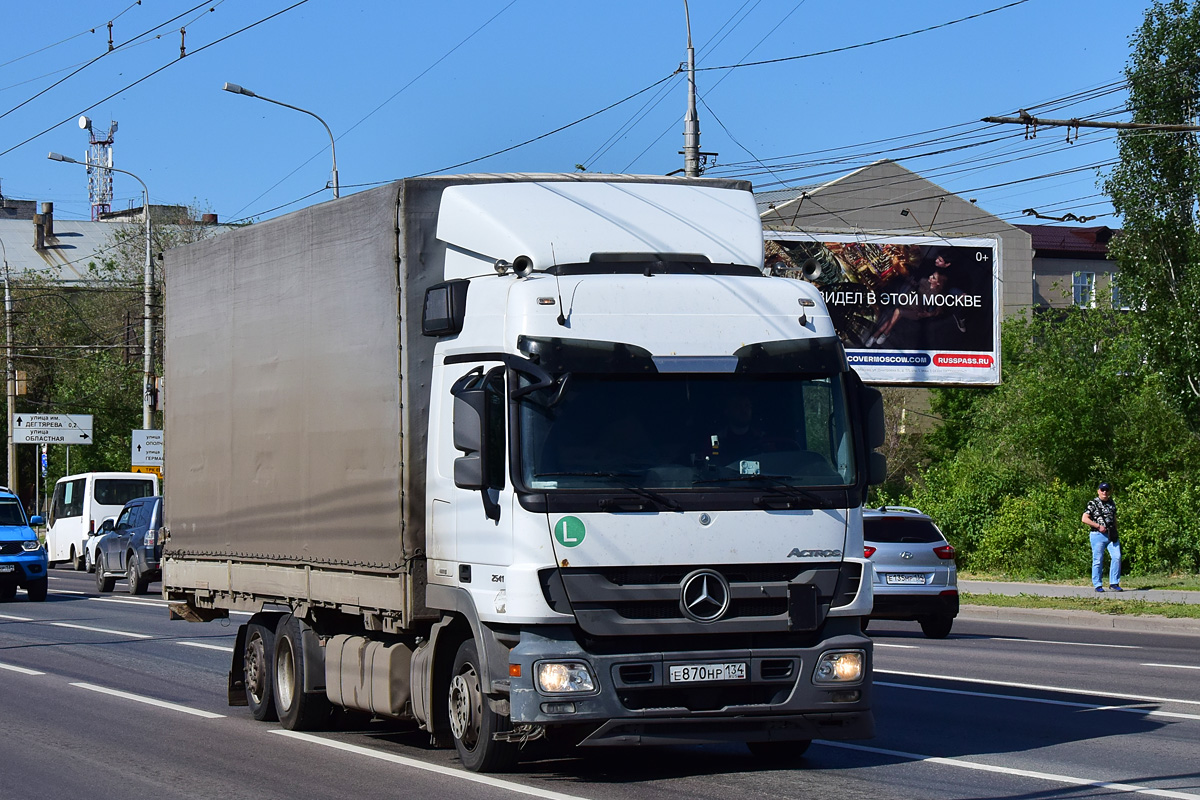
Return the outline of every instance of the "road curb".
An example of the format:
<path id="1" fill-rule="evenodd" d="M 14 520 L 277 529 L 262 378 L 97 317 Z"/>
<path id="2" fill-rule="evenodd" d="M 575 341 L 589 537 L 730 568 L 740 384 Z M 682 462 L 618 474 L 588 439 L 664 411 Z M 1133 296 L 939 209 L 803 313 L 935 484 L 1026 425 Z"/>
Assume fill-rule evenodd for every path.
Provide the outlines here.
<path id="1" fill-rule="evenodd" d="M 1175 633 L 1186 635 L 1200 635 L 1200 619 L 1176 619 L 1153 615 L 1112 615 L 1089 611 L 984 606 L 964 604 L 960 608 L 958 620 L 1002 621 L 1032 624 L 1059 625 L 1140 632 Z"/>

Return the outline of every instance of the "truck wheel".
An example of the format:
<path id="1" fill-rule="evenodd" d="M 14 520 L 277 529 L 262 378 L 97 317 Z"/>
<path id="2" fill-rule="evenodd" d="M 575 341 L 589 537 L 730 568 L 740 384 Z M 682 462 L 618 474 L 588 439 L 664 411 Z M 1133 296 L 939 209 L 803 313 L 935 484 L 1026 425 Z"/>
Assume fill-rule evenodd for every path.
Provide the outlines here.
<path id="1" fill-rule="evenodd" d="M 137 562 L 137 558 L 131 554 L 128 559 L 127 570 L 128 593 L 132 595 L 141 595 L 146 593 L 147 589 L 147 582 L 140 572 Z"/>
<path id="2" fill-rule="evenodd" d="M 48 584 L 48 578 L 44 577 L 43 578 L 31 581 L 26 584 L 26 589 L 29 601 L 40 602 L 45 601 L 47 596 Z"/>
<path id="3" fill-rule="evenodd" d="M 926 617 L 919 620 L 922 631 L 927 638 L 940 639 L 946 638 L 950 633 L 953 625 L 954 617 L 946 615 L 938 615 L 940 616 Z"/>
<path id="4" fill-rule="evenodd" d="M 807 750 L 811 744 L 811 740 L 800 740 L 796 741 L 768 741 L 748 742 L 747 746 L 753 756 L 762 760 L 780 764 L 791 763 L 799 759 Z"/>
<path id="5" fill-rule="evenodd" d="M 73 567 L 76 571 L 84 571 L 86 567 L 85 558 L 83 554 L 78 554 L 73 545 L 70 552 L 70 560 L 72 561 Z"/>
<path id="6" fill-rule="evenodd" d="M 250 621 L 247 625 L 244 658 L 244 682 L 247 702 L 255 719 L 261 721 L 273 721 L 278 718 L 274 703 L 272 683 L 273 671 L 273 656 L 275 649 L 275 631 L 259 622 Z"/>
<path id="7" fill-rule="evenodd" d="M 516 743 L 493 740 L 493 734 L 511 730 L 511 719 L 492 711 L 482 689 L 482 681 L 476 645 L 473 640 L 468 640 L 459 647 L 455 658 L 448 696 L 450 725 L 456 749 L 464 766 L 473 772 L 497 772 L 509 770 L 517 763 L 518 749 Z"/>
<path id="8" fill-rule="evenodd" d="M 866 616 L 860 617 L 860 627 L 862 632 L 866 632 L 869 626 L 870 621 L 870 617 Z"/>
<path id="9" fill-rule="evenodd" d="M 0 600 L 5 600 L 5 601 L 14 599 L 17 593 L 17 584 L 14 582 L 5 582 L 0 584 Z"/>
<path id="10" fill-rule="evenodd" d="M 293 615 L 287 615 L 281 621 L 276 633 L 274 662 L 275 668 L 273 681 L 275 705 L 281 724 L 285 729 L 303 731 L 324 729 L 328 726 L 332 713 L 332 705 L 324 694 L 304 693 L 305 675 L 310 667 L 305 658 L 301 623 Z"/>
<path id="11" fill-rule="evenodd" d="M 101 564 L 97 563 L 95 570 L 96 583 L 98 592 L 103 593 L 112 592 L 115 582 L 115 577 L 105 577 L 104 570 Z"/>

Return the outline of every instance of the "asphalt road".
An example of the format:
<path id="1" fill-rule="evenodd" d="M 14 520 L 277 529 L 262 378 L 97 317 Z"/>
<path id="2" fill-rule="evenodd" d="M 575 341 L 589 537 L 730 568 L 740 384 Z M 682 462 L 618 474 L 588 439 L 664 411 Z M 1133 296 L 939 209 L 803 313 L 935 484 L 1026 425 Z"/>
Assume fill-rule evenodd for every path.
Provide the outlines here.
<path id="1" fill-rule="evenodd" d="M 1200 635 L 1161 633 L 1152 621 L 1134 632 L 960 618 L 949 640 L 925 640 L 914 623 L 875 623 L 877 738 L 860 743 L 816 742 L 793 767 L 764 766 L 740 747 L 625 749 L 576 755 L 536 749 L 516 774 L 480 777 L 461 770 L 453 751 L 428 749 L 426 736 L 407 725 L 378 724 L 316 735 L 290 734 L 225 704 L 225 681 L 238 615 L 227 624 L 171 622 L 158 596 L 129 597 L 119 581 L 116 594 L 98 596 L 91 575 L 55 569 L 47 603 L 29 603 L 21 591 L 14 602 L 0 603 L 0 798 L 315 798 L 454 797 L 458 798 L 571 797 L 611 800 L 694 798 L 1005 798 L 1098 797 L 1131 793 L 1200 800 Z"/>

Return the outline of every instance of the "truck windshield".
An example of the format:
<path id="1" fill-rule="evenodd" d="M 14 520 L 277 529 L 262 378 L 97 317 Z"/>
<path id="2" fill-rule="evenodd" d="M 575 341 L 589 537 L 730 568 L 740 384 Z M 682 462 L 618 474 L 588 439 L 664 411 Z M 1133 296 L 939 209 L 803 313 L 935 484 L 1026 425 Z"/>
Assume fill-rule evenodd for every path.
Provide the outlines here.
<path id="1" fill-rule="evenodd" d="M 568 373 L 553 386 L 523 396 L 519 407 L 520 471 L 525 487 L 535 491 L 566 489 L 699 489 L 745 488 L 749 484 L 804 487 L 839 487 L 854 484 L 856 475 L 842 375 L 722 374 Z"/>

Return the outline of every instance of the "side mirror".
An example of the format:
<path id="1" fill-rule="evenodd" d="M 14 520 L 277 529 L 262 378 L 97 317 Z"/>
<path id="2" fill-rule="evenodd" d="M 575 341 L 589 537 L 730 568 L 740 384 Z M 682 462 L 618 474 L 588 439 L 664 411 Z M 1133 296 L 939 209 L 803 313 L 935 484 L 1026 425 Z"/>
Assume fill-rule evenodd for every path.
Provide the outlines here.
<path id="1" fill-rule="evenodd" d="M 466 454 L 454 460 L 454 479 L 457 487 L 470 490 L 480 490 L 486 488 L 487 484 L 484 468 L 486 462 L 484 426 L 486 403 L 485 390 L 480 386 L 459 391 L 454 398 L 453 437 L 454 448 Z"/>
<path id="2" fill-rule="evenodd" d="M 871 485 L 877 485 L 883 483 L 886 479 L 887 473 L 886 458 L 883 454 L 873 450 L 869 455 L 869 467 L 868 483 Z"/>
<path id="3" fill-rule="evenodd" d="M 862 386 L 863 407 L 865 411 L 866 441 L 869 450 L 873 450 L 883 445 L 886 437 L 886 431 L 884 409 L 882 393 L 878 390 L 871 387 Z"/>
<path id="4" fill-rule="evenodd" d="M 32 527 L 41 526 L 45 524 L 45 519 L 39 515 L 35 515 L 29 519 L 29 525 Z"/>

